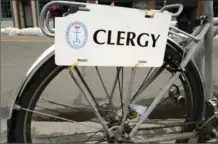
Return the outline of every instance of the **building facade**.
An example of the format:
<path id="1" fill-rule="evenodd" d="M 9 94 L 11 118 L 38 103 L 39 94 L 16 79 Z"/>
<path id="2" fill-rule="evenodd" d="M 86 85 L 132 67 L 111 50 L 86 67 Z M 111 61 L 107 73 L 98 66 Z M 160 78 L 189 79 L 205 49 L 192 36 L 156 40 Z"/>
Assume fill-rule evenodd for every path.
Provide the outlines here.
<path id="1" fill-rule="evenodd" d="M 33 27 L 38 27 L 39 23 L 38 21 L 39 19 L 39 15 L 43 6 L 52 0 L 1 0 L 1 8 L 0 15 L 1 21 L 8 20 L 13 20 L 14 27 L 20 28 Z M 178 3 L 181 1 L 179 0 L 125 0 L 72 0 L 68 0 L 71 1 L 76 1 L 94 3 L 104 4 L 108 5 L 112 3 L 114 1 L 115 5 L 127 7 L 132 7 L 132 6 L 140 8 L 154 8 L 159 9 L 165 5 L 166 4 Z M 186 10 L 188 15 L 193 14 L 192 19 L 199 16 L 203 10 L 201 5 L 198 4 L 204 2 L 201 0 L 183 0 L 183 6 L 188 9 L 184 9 L 184 14 Z M 218 15 L 218 0 L 214 0 L 214 8 L 215 15 Z M 196 10 L 196 6 L 197 8 L 199 10 Z"/>
<path id="2" fill-rule="evenodd" d="M 12 19 L 11 6 L 11 4 L 9 0 L 1 0 L 1 4 L 0 17 L 1 20 L 8 20 Z"/>

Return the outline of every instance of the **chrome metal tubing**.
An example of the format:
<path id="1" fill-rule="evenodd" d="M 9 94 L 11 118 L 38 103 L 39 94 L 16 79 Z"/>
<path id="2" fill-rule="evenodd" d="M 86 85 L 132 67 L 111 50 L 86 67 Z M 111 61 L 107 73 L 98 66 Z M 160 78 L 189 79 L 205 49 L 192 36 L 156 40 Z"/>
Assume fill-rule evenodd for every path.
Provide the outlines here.
<path id="1" fill-rule="evenodd" d="M 140 126 L 148 117 L 158 104 L 160 102 L 164 95 L 169 89 L 178 78 L 181 72 L 179 71 L 178 71 L 173 75 L 172 75 L 168 81 L 165 86 L 159 93 L 152 103 L 151 104 L 146 111 L 146 113 L 144 113 L 139 121 L 136 125 L 132 130 L 129 135 L 130 138 L 134 136 L 135 133 Z M 188 63 L 192 58 L 196 51 L 200 46 L 201 44 L 202 46 L 203 40 L 201 40 L 201 41 L 194 45 L 189 51 L 184 59 L 185 60 L 181 63 L 180 68 L 182 71 L 185 68 Z"/>
<path id="2" fill-rule="evenodd" d="M 52 5 L 65 5 L 69 6 L 71 5 L 78 6 L 79 8 L 79 10 L 87 11 L 86 7 L 85 9 L 86 5 L 86 4 L 81 3 L 77 2 L 61 1 L 52 1 L 48 3 L 42 8 L 42 9 L 39 19 L 39 27 L 40 27 L 42 32 L 47 36 L 51 37 L 55 37 L 55 33 L 51 31 L 48 30 L 51 29 L 47 27 L 47 22 L 45 23 L 46 16 L 49 9 Z"/>
<path id="3" fill-rule="evenodd" d="M 199 41 L 199 39 L 194 36 L 183 31 L 173 26 L 170 26 L 170 28 L 177 32 L 181 33 L 187 36 L 195 41 Z"/>
<path id="4" fill-rule="evenodd" d="M 100 122 L 102 126 L 105 130 L 105 131 L 109 137 L 112 137 L 113 135 L 113 133 L 111 132 L 106 124 L 106 122 L 101 116 L 98 110 L 97 109 L 95 104 L 93 100 L 92 100 L 90 95 L 89 94 L 89 93 L 82 83 L 81 79 L 80 81 L 78 77 L 78 76 L 74 70 L 71 70 L 69 71 L 71 76 L 74 80 L 78 86 L 81 91 L 84 95 L 86 99 L 93 109 L 94 112 L 96 116 Z"/>
<path id="5" fill-rule="evenodd" d="M 213 16 L 213 1 L 206 0 L 205 2 L 204 0 L 205 12 L 205 13 L 208 17 L 208 21 L 210 24 L 210 26 L 204 38 L 205 41 L 204 46 L 205 56 L 204 60 L 205 64 L 205 76 L 204 74 L 205 82 L 205 100 L 208 100 L 212 98 L 213 96 L 213 71 L 212 62 L 213 44 L 214 31 L 213 26 L 214 26 L 213 21 L 214 21 Z"/>

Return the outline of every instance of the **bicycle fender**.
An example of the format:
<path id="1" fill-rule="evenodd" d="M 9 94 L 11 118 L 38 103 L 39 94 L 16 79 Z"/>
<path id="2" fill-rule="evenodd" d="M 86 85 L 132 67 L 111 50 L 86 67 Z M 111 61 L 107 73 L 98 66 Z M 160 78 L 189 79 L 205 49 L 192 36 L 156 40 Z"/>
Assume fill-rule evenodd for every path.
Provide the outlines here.
<path id="1" fill-rule="evenodd" d="M 14 108 L 14 104 L 16 104 L 24 89 L 35 73 L 48 59 L 54 55 L 55 45 L 52 45 L 41 54 L 32 65 L 26 73 L 26 75 L 24 77 L 17 90 L 15 93 L 14 97 L 13 97 L 9 113 L 8 119 L 10 119 L 12 117 L 12 113 Z"/>

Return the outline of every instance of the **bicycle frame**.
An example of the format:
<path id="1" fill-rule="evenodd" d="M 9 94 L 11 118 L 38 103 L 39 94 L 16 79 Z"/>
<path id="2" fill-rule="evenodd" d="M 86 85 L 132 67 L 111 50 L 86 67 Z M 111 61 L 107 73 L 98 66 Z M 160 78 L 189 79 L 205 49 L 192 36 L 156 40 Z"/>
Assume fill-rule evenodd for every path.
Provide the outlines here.
<path id="1" fill-rule="evenodd" d="M 205 67 L 204 72 L 208 74 L 206 75 L 202 75 L 204 76 L 205 94 L 205 100 L 210 100 L 213 96 L 213 88 L 212 67 L 212 58 L 213 40 L 213 36 L 217 34 L 217 31 L 218 27 L 215 27 L 215 29 L 214 29 L 214 25 L 218 25 L 218 23 L 217 18 L 213 18 L 213 1 L 205 1 L 205 13 L 208 17 L 208 21 L 203 27 L 201 30 L 197 29 L 194 31 L 192 35 L 190 35 L 177 29 L 177 28 L 172 27 L 173 29 L 183 33 L 191 39 L 193 39 L 190 41 L 196 41 L 196 44 L 191 46 L 191 44 L 187 45 L 184 49 L 189 48 L 190 45 L 191 47 L 183 61 L 180 66 L 180 69 L 183 70 L 187 64 L 192 58 L 195 54 L 196 52 L 202 45 L 204 42 L 205 57 L 204 61 L 205 63 Z M 149 107 L 146 112 L 142 117 L 140 120 L 132 130 L 129 135 L 130 137 L 134 136 L 134 135 L 136 131 L 140 126 L 147 117 L 148 119 L 149 114 L 153 111 L 156 106 L 160 101 L 162 97 L 172 85 L 179 76 L 181 72 L 176 72 L 170 79 L 162 90 Z M 213 31 L 216 30 L 215 32 Z"/>
<path id="2" fill-rule="evenodd" d="M 171 77 L 164 87 L 157 96 L 151 104 L 147 110 L 141 117 L 139 121 L 132 130 L 129 135 L 129 137 L 133 137 L 135 133 L 140 126 L 148 117 L 160 101 L 161 100 L 163 96 L 178 78 L 181 72 L 184 71 L 186 66 L 191 59 L 195 56 L 196 52 L 202 45 L 204 42 L 205 48 L 205 70 L 204 70 L 207 75 L 205 75 L 205 99 L 207 100 L 211 98 L 212 98 L 213 87 L 212 78 L 212 51 L 213 33 L 214 29 L 213 28 L 213 24 L 217 24 L 217 18 L 213 18 L 213 1 L 205 1 L 205 13 L 208 17 L 208 22 L 199 28 L 196 29 L 191 35 L 185 32 L 180 30 L 175 27 L 171 27 L 171 29 L 177 32 L 179 32 L 187 36 L 189 40 L 190 44 L 183 48 L 185 49 L 189 49 L 181 64 L 179 69 L 182 71 L 178 71 L 173 75 Z M 55 1 L 57 2 L 52 2 L 48 4 L 43 8 L 42 13 L 40 19 L 41 21 L 45 21 L 43 15 L 47 14 L 45 13 L 48 7 L 54 4 L 75 5 L 79 6 L 80 10 L 83 10 L 88 11 L 90 10 L 85 8 L 85 3 L 84 5 L 80 3 L 74 2 L 61 2 Z M 93 108 L 94 111 L 96 115 L 101 122 L 102 126 L 106 129 L 107 134 L 112 138 L 112 134 L 105 124 L 104 121 L 97 110 L 95 106 L 93 101 L 89 98 L 85 88 L 80 88 L 80 90 L 84 93 L 86 98 L 89 102 Z M 127 97 L 125 103 L 124 110 L 124 114 L 121 125 L 118 129 L 122 131 L 124 127 L 124 123 L 127 116 L 127 113 L 129 102 L 131 95 L 131 87 L 129 86 Z M 44 26 L 47 22 L 43 23 L 41 23 L 41 27 L 43 32 L 48 36 L 54 37 L 54 31 L 49 28 L 46 29 Z M 134 72 L 134 71 L 131 73 L 129 85 L 133 82 Z M 76 75 L 76 74 L 72 72 L 71 74 L 75 79 Z M 168 31 L 171 33 L 175 34 L 177 34 L 172 31 Z M 167 8 L 171 8 L 170 6 L 166 6 Z M 197 43 L 193 45 L 192 42 L 193 42 Z"/>
<path id="3" fill-rule="evenodd" d="M 204 72 L 208 74 L 205 77 L 205 100 L 212 98 L 213 87 L 212 78 L 212 47 L 213 37 L 215 33 L 213 32 L 214 30 L 218 31 L 218 27 L 214 27 L 214 25 L 218 25 L 218 18 L 213 18 L 213 1 L 205 1 L 205 13 L 208 17 L 208 22 L 195 30 L 191 35 L 178 29 L 175 27 L 171 27 L 170 33 L 177 34 L 173 31 L 176 31 L 181 33 L 188 37 L 188 41 L 191 43 L 183 48 L 189 50 L 181 63 L 180 68 L 179 66 L 180 71 L 178 71 L 173 75 L 171 77 L 168 81 L 165 86 L 160 92 L 144 114 L 141 117 L 139 121 L 132 130 L 128 136 L 128 137 L 132 138 L 137 130 L 141 125 L 148 117 L 155 108 L 162 98 L 163 96 L 178 78 L 181 72 L 185 70 L 185 68 L 188 63 L 195 55 L 204 42 L 205 56 L 205 67 Z M 49 14 L 47 13 L 48 9 L 51 5 L 57 4 L 70 5 L 78 5 L 80 10 L 88 11 L 89 9 L 85 8 L 86 5 L 83 3 L 74 2 L 52 1 L 44 6 L 40 18 L 40 28 L 42 29 L 43 33 L 50 37 L 54 37 L 54 30 L 49 27 L 48 22 L 48 18 Z M 80 82 L 76 83 L 80 86 L 80 90 L 83 92 L 86 98 L 92 107 L 97 117 L 100 121 L 102 125 L 105 129 L 109 137 L 113 137 L 113 134 L 109 128 L 108 128 L 103 119 L 100 115 L 95 105 L 93 100 L 88 96 L 88 92 L 80 84 Z M 123 103 L 126 103 L 124 110 L 125 110 L 122 122 L 118 130 L 122 130 L 124 125 L 125 119 L 126 119 L 128 106 L 131 94 L 131 87 L 129 87 L 126 101 Z M 197 133 L 193 132 L 194 133 L 187 133 L 184 135 L 178 134 L 178 136 L 172 138 L 177 139 L 182 136 L 187 137 L 192 137 Z M 130 77 L 130 86 L 133 81 L 132 79 L 134 76 L 134 70 L 133 70 Z M 71 76 L 76 79 L 76 73 L 71 72 Z M 169 140 L 169 137 L 165 137 L 161 140 Z M 46 19 L 45 21 L 45 17 L 47 17 Z M 193 42 L 195 43 L 193 46 Z"/>

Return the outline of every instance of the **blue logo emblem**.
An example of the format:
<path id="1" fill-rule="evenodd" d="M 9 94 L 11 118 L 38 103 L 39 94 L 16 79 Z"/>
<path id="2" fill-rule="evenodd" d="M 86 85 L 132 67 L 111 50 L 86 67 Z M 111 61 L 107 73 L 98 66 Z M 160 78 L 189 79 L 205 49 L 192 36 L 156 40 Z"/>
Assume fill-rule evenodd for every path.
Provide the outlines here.
<path id="1" fill-rule="evenodd" d="M 69 46 L 74 49 L 78 49 L 82 48 L 86 44 L 88 37 L 88 32 L 86 26 L 82 23 L 78 21 L 76 21 L 72 23 L 68 26 L 66 34 L 66 40 Z"/>

